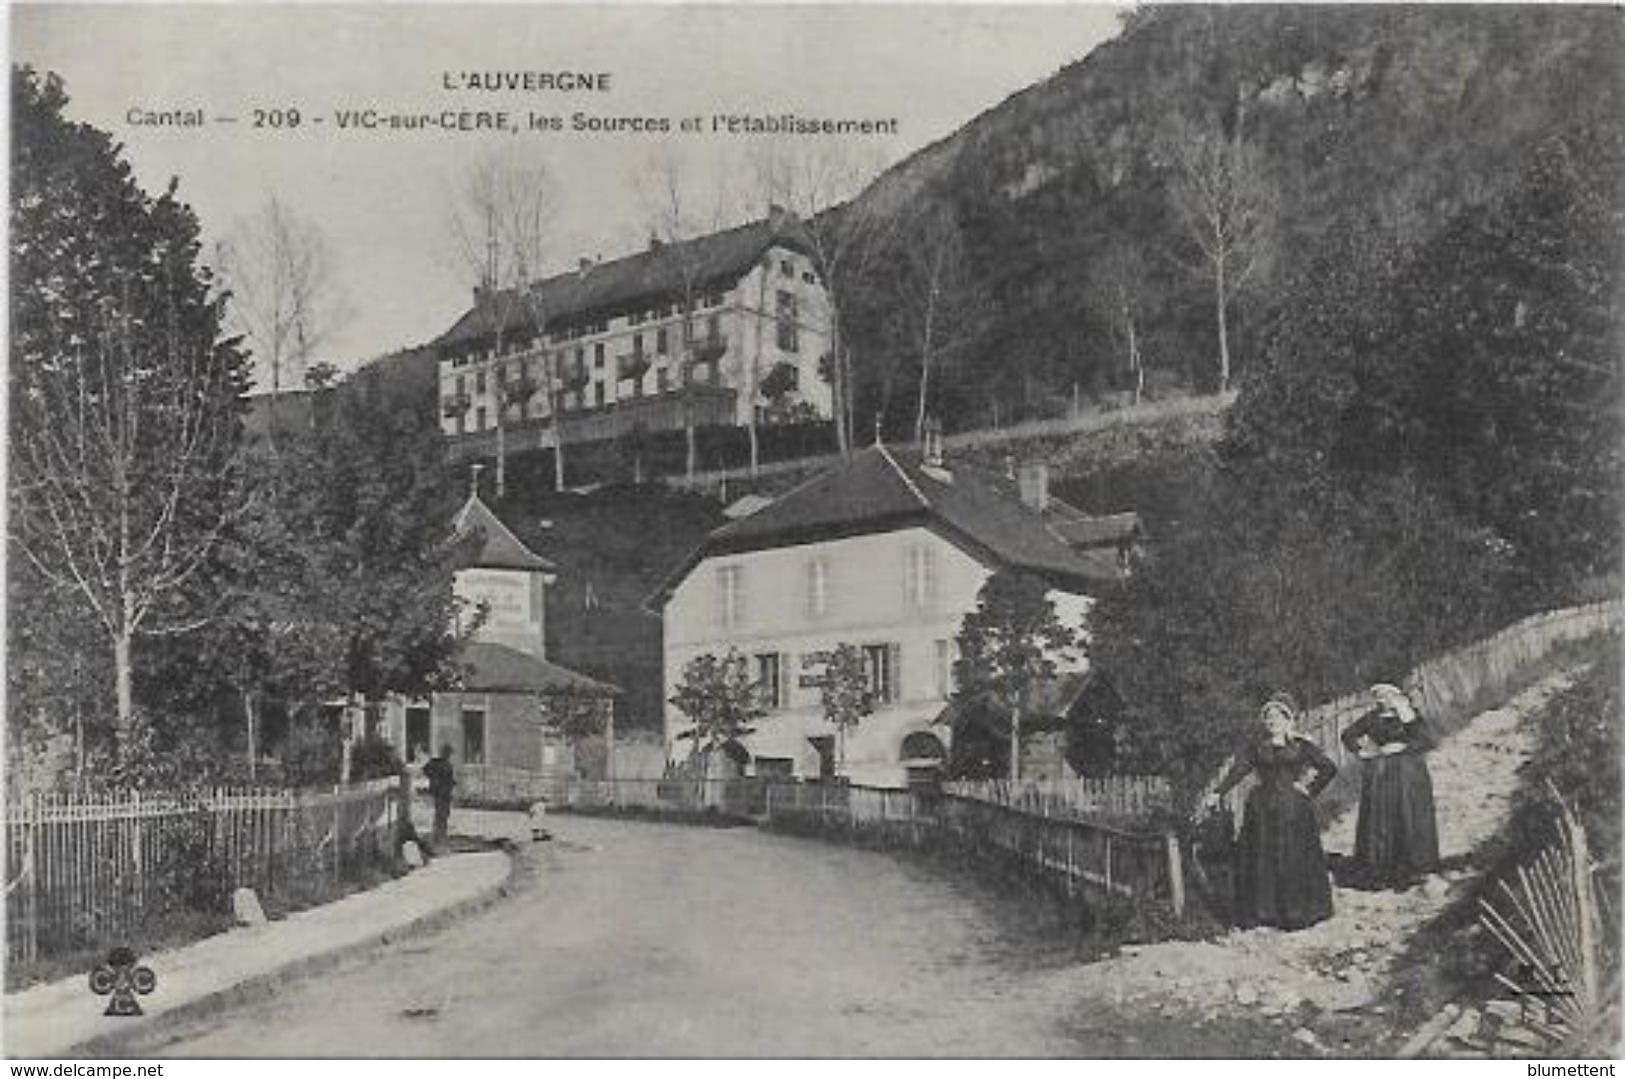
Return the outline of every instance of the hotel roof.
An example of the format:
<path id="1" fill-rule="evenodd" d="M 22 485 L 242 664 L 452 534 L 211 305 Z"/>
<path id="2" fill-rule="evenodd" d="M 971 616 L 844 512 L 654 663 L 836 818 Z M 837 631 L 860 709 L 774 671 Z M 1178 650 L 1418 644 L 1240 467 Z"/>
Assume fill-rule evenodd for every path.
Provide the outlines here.
<path id="1" fill-rule="evenodd" d="M 648 604 L 657 609 L 695 566 L 706 558 L 919 526 L 931 528 L 987 564 L 1030 571 L 1069 591 L 1089 593 L 1120 582 L 1126 573 L 1115 549 L 1076 548 L 1066 535 L 1090 518 L 1075 507 L 1052 497 L 1043 512 L 1023 502 L 1016 482 L 997 474 L 956 464 L 951 470 L 926 467 L 917 454 L 894 451 L 878 444 L 856 453 L 850 460 L 821 473 L 756 512 L 714 530 L 666 580 Z"/>
<path id="2" fill-rule="evenodd" d="M 533 287 L 535 303 L 523 305 L 527 310 L 514 311 L 515 291 L 480 294 L 475 304 L 433 344 L 443 350 L 492 337 L 500 326 L 512 334 L 516 324 L 542 316 L 551 327 L 592 314 L 677 298 L 689 287 L 699 291 L 734 282 L 747 273 L 768 249 L 776 245 L 806 250 L 805 235 L 798 219 L 780 210 L 767 218 L 693 239 L 660 245 L 616 260 L 589 263 L 584 269 L 565 272 L 544 280 Z"/>

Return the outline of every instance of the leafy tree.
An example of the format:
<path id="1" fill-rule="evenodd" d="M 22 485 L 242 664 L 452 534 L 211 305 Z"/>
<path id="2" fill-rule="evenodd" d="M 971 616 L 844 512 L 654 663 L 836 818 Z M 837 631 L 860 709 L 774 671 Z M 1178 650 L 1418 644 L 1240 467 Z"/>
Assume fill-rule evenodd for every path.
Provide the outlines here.
<path id="1" fill-rule="evenodd" d="M 1517 186 L 1495 204 L 1469 211 L 1416 251 L 1405 252 L 1364 220 L 1332 231 L 1321 258 L 1293 284 L 1266 341 L 1257 376 L 1249 378 L 1229 424 L 1227 453 L 1247 471 L 1301 479 L 1317 499 L 1412 474 L 1470 526 L 1488 528 L 1518 566 L 1523 602 L 1542 603 L 1553 589 L 1571 588 L 1612 571 L 1618 544 L 1621 505 L 1620 356 L 1612 345 L 1621 277 L 1621 212 L 1612 188 L 1622 155 L 1619 139 L 1591 138 L 1582 132 L 1547 143 Z"/>
<path id="2" fill-rule="evenodd" d="M 224 299 L 199 264 L 198 222 L 171 188 L 155 199 L 141 190 L 108 134 L 64 118 L 68 98 L 58 78 L 21 67 L 12 74 L 11 335 L 11 502 L 13 555 L 38 579 L 76 597 L 64 613 L 87 612 L 109 645 L 117 736 L 127 742 L 136 724 L 136 676 L 141 642 L 197 632 L 220 613 L 208 586 L 222 534 L 246 505 L 236 478 L 246 364 L 241 351 L 222 334 Z"/>
<path id="3" fill-rule="evenodd" d="M 874 701 L 866 659 L 860 647 L 843 642 L 832 651 L 822 673 L 820 684 L 820 700 L 824 718 L 837 730 L 837 774 L 845 773 L 845 745 L 848 732 L 856 728 L 864 718 L 874 713 Z"/>
<path id="4" fill-rule="evenodd" d="M 308 441 L 286 446 L 267 462 L 270 495 L 233 533 L 228 553 L 233 614 L 203 658 L 219 669 L 221 678 L 249 692 L 283 702 L 299 721 L 319 714 L 322 703 L 353 694 L 374 702 L 392 694 L 418 698 L 457 685 L 458 608 L 451 578 L 479 537 L 453 538 L 450 530 L 459 495 L 442 466 L 437 427 L 429 403 L 402 406 L 369 377 L 363 375 L 330 392 L 323 418 Z M 473 631 L 465 618 L 462 635 Z"/>
<path id="5" fill-rule="evenodd" d="M 691 660 L 683 667 L 682 678 L 669 701 L 692 722 L 692 726 L 677 736 L 691 741 L 691 760 L 702 768 L 716 749 L 753 732 L 753 724 L 766 714 L 746 657 L 731 648 L 723 658 L 707 652 Z"/>
<path id="6" fill-rule="evenodd" d="M 1056 674 L 1056 659 L 1077 644 L 1075 635 L 1060 623 L 1044 582 L 1035 576 L 1012 570 L 1000 570 L 989 577 L 978 593 L 976 609 L 964 616 L 958 636 L 959 658 L 955 664 L 957 687 L 954 698 L 970 709 L 987 702 L 996 703 L 1009 718 L 1010 779 L 1020 779 L 1021 716 L 1038 683 Z"/>

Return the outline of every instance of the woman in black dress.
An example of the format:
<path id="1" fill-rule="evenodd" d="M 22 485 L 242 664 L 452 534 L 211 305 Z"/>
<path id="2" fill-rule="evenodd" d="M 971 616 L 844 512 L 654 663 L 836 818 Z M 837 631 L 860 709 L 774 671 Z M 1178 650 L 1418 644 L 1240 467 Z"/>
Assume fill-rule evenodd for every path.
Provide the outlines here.
<path id="1" fill-rule="evenodd" d="M 1405 887 L 1435 869 L 1440 859 L 1431 779 L 1424 755 L 1436 742 L 1405 694 L 1392 684 L 1377 684 L 1370 691 L 1376 706 L 1357 720 L 1341 735 L 1344 746 L 1364 761 L 1354 856 L 1359 880 L 1370 888 Z"/>
<path id="2" fill-rule="evenodd" d="M 1336 765 L 1312 742 L 1296 733 L 1296 707 L 1290 696 L 1277 693 L 1262 708 L 1264 732 L 1244 749 L 1208 799 L 1214 805 L 1249 773 L 1257 775 L 1258 785 L 1247 798 L 1236 858 L 1236 922 L 1243 927 L 1265 925 L 1298 930 L 1323 920 L 1332 914 L 1331 888 L 1312 799 L 1335 777 Z"/>

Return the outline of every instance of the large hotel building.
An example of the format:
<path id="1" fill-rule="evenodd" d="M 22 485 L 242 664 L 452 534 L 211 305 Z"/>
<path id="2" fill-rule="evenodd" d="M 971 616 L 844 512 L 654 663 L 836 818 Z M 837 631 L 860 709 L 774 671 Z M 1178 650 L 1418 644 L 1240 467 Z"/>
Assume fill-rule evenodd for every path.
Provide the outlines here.
<path id="1" fill-rule="evenodd" d="M 614 437 L 636 428 L 652 431 L 708 426 L 831 416 L 831 389 L 826 375 L 830 316 L 828 297 L 797 217 L 775 207 L 765 219 L 687 241 L 665 244 L 653 240 L 645 252 L 609 261 L 582 260 L 579 269 L 545 279 L 524 293 L 478 288 L 472 308 L 435 342 L 442 431 L 462 452 L 489 453 L 501 424 L 508 451 L 554 446 L 561 426 L 566 444 Z"/>

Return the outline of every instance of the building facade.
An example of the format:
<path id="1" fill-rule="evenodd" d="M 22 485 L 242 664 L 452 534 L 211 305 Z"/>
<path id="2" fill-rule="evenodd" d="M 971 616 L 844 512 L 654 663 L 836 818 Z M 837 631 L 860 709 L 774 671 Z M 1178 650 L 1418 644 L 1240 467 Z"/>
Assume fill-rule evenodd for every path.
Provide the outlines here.
<path id="1" fill-rule="evenodd" d="M 914 770 L 940 767 L 950 742 L 949 726 L 937 722 L 953 693 L 957 634 L 988 576 L 1007 565 L 1041 575 L 1063 625 L 1080 630 L 1094 595 L 1121 580 L 1127 568 L 1116 549 L 1070 546 L 1054 525 L 1089 519 L 1039 488 L 968 469 L 947 469 L 934 457 L 910 457 L 876 445 L 752 514 L 719 529 L 673 574 L 653 601 L 664 621 L 664 677 L 668 700 L 681 681 L 685 665 L 702 654 L 747 656 L 767 714 L 744 741 L 754 773 L 815 777 L 837 772 L 835 732 L 823 718 L 820 687 L 823 664 L 838 645 L 853 644 L 864 652 L 874 710 L 847 737 L 839 771 L 855 782 L 899 786 Z M 688 718 L 668 704 L 664 722 L 669 754 L 680 760 L 688 751 Z M 1082 671 L 1086 661 L 1077 653 L 1053 657 L 1062 671 Z"/>
<path id="2" fill-rule="evenodd" d="M 435 343 L 442 431 L 456 445 L 481 448 L 493 442 L 499 424 L 510 449 L 554 446 L 562 429 L 566 443 L 615 437 L 638 427 L 651 431 L 683 428 L 690 417 L 696 425 L 739 425 L 781 417 L 826 418 L 831 415 L 831 389 L 826 373 L 830 304 L 797 218 L 776 208 L 765 220 L 670 245 L 652 242 L 647 251 L 611 261 L 582 260 L 578 270 L 548 278 L 524 293 L 476 289 L 473 307 Z"/>
<path id="3" fill-rule="evenodd" d="M 453 588 L 465 619 L 479 614 L 479 621 L 462 628 L 472 630 L 457 657 L 464 670 L 463 687 L 419 700 L 394 699 L 380 704 L 362 725 L 390 742 L 408 764 L 419 764 L 448 745 L 458 765 L 520 769 L 554 777 L 577 772 L 576 747 L 561 730 L 556 710 L 568 699 L 570 707 L 596 710 L 603 730 L 606 760 L 613 745 L 615 688 L 547 660 L 545 653 L 545 588 L 555 579 L 556 567 L 527 547 L 473 492 L 454 520 L 455 535 L 479 534 L 480 544 L 469 564 L 455 572 Z"/>

